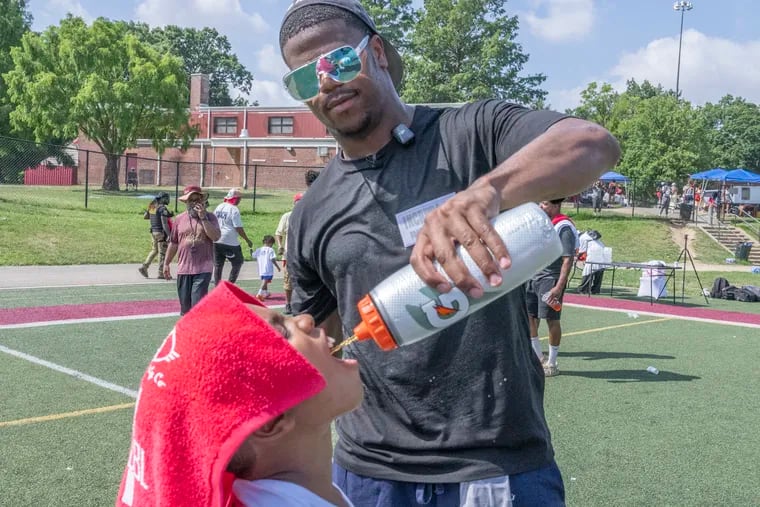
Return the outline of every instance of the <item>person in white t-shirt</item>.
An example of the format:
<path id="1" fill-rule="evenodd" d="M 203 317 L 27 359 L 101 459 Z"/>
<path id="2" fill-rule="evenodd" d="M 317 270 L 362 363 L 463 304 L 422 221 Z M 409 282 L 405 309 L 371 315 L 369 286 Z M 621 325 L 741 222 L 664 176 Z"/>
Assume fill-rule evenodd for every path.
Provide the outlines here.
<path id="1" fill-rule="evenodd" d="M 578 260 L 584 262 L 584 267 L 582 273 L 582 281 L 578 288 L 579 293 L 594 294 L 600 294 L 604 274 L 605 266 L 588 262 L 611 262 L 611 258 L 606 260 L 605 255 L 605 245 L 601 240 L 601 234 L 595 230 L 588 230 L 581 234 L 579 238 Z"/>
<path id="2" fill-rule="evenodd" d="M 269 284 L 273 278 L 275 267 L 278 271 L 282 271 L 278 263 L 276 253 L 273 247 L 275 240 L 273 236 L 269 235 L 265 235 L 263 239 L 263 246 L 258 248 L 252 253 L 252 257 L 255 258 L 258 264 L 259 273 L 262 283 L 256 296 L 261 300 L 267 299 L 270 295 L 268 288 Z"/>
<path id="3" fill-rule="evenodd" d="M 221 232 L 221 238 L 214 243 L 214 267 L 213 278 L 214 284 L 218 285 L 222 277 L 225 259 L 230 259 L 231 268 L 228 279 L 231 283 L 235 283 L 239 275 L 244 259 L 238 236 L 242 237 L 248 245 L 248 249 L 252 248 L 252 242 L 247 236 L 243 226 L 240 212 L 238 206 L 242 198 L 242 194 L 239 188 L 231 188 L 225 197 L 222 203 L 217 206 L 214 213 L 217 218 Z"/>
<path id="4" fill-rule="evenodd" d="M 353 507 L 331 479 L 332 445 L 331 425 L 336 417 L 354 409 L 361 403 L 363 392 L 357 360 L 341 360 L 330 354 L 334 341 L 307 315 L 288 317 L 265 307 L 261 301 L 225 280 L 177 322 L 156 353 L 141 380 L 136 403 L 128 456 L 115 506 L 119 507 L 169 506 L 240 507 L 266 506 L 289 507 Z"/>

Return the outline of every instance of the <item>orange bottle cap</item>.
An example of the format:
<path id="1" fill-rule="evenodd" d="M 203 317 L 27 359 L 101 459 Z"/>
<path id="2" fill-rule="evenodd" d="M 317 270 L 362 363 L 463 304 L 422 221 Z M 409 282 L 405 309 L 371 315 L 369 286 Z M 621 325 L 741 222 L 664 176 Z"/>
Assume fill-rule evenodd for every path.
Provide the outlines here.
<path id="1" fill-rule="evenodd" d="M 381 316 L 377 310 L 369 295 L 365 295 L 357 305 L 362 321 L 355 327 L 353 332 L 359 340 L 366 340 L 372 338 L 382 350 L 391 350 L 398 347 L 390 332 L 386 326 Z"/>

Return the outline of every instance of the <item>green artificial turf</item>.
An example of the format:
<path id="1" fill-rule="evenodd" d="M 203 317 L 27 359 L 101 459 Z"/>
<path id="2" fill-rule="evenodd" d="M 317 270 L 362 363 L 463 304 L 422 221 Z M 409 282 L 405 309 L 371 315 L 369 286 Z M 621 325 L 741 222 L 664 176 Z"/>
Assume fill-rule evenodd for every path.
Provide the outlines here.
<path id="1" fill-rule="evenodd" d="M 757 329 L 641 315 L 567 307 L 563 313 L 563 338 L 559 358 L 560 376 L 546 380 L 545 405 L 557 458 L 565 481 L 568 505 L 594 506 L 683 505 L 758 505 L 760 489 L 752 478 L 760 476 L 760 432 L 754 430 L 760 407 L 756 393 L 760 390 L 760 370 L 754 353 L 758 336 Z M 129 407 L 111 412 L 3 427 L 1 422 L 129 403 L 131 398 L 5 354 L 0 354 L 0 379 L 4 392 L 0 412 L 0 498 L 9 505 L 112 505 L 126 459 L 132 411 Z M 3 330 L 0 344 L 130 389 L 136 389 L 146 365 L 176 319 L 158 318 Z M 660 369 L 659 376 L 646 372 L 648 365 Z"/>
<path id="2" fill-rule="evenodd" d="M 622 328 L 578 334 L 562 340 L 559 360 L 560 376 L 547 379 L 545 406 L 556 452 L 566 485 L 568 505 L 596 506 L 621 505 L 757 505 L 760 500 L 760 487 L 750 477 L 760 476 L 760 431 L 755 430 L 760 403 L 756 394 L 760 386 L 760 368 L 752 352 L 757 346 L 758 330 L 714 324 L 693 323 L 683 320 L 666 320 Z M 574 318 L 595 318 L 595 312 L 571 308 Z M 609 324 L 618 323 L 626 314 L 609 314 Z M 660 369 L 659 376 L 647 373 L 648 365 Z"/>

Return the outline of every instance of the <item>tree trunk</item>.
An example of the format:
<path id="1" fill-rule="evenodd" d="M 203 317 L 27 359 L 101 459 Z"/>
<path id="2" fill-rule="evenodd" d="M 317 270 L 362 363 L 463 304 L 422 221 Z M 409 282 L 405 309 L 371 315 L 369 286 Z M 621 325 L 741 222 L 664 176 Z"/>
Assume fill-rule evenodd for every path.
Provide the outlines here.
<path id="1" fill-rule="evenodd" d="M 102 187 L 103 190 L 116 191 L 120 191 L 119 182 L 119 166 L 120 156 L 112 154 L 104 154 L 106 160 L 106 164 L 104 172 L 104 177 Z"/>

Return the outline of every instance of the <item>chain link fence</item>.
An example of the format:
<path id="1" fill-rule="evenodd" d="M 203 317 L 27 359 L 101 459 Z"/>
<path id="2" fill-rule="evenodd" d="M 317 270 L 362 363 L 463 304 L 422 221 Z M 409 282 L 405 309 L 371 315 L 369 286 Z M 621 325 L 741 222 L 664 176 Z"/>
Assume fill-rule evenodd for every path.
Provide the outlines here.
<path id="1" fill-rule="evenodd" d="M 59 207 L 97 209 L 113 199 L 104 199 L 109 196 L 151 199 L 160 191 L 170 192 L 176 211 L 178 195 L 186 185 L 199 185 L 211 191 L 212 199 L 218 203 L 230 187 L 242 187 L 247 201 L 244 208 L 254 211 L 276 211 L 282 208 L 268 206 L 267 198 L 274 193 L 290 193 L 303 191 L 306 187 L 305 176 L 307 172 L 320 170 L 322 166 L 290 164 L 286 165 L 273 165 L 253 160 L 233 164 L 216 162 L 213 158 L 205 161 L 186 159 L 201 158 L 197 149 L 195 153 L 183 153 L 178 150 L 166 150 L 170 154 L 160 158 L 150 158 L 135 154 L 105 155 L 100 151 L 79 148 L 73 143 L 67 146 L 40 143 L 0 136 L 0 199 L 34 202 Z M 627 200 L 631 216 L 635 216 L 637 207 L 653 207 L 657 203 L 651 192 L 644 191 L 635 180 L 626 185 Z M 577 208 L 591 207 L 590 197 L 585 192 L 568 200 Z M 120 191 L 105 191 L 102 185 L 109 175 L 114 179 Z M 240 153 L 239 160 L 247 160 Z"/>
<path id="2" fill-rule="evenodd" d="M 171 155 L 160 158 L 151 158 L 130 154 L 106 155 L 99 151 L 79 148 L 76 144 L 62 146 L 0 136 L 0 201 L 29 202 L 56 207 L 96 209 L 111 196 L 137 197 L 148 200 L 161 191 L 170 192 L 176 210 L 178 197 L 186 185 L 198 185 L 208 190 L 219 200 L 230 187 L 242 187 L 251 201 L 252 211 L 257 211 L 257 203 L 262 206 L 262 199 L 274 192 L 299 192 L 306 188 L 305 179 L 307 172 L 320 170 L 323 166 L 293 165 L 270 165 L 258 162 L 249 162 L 233 164 L 210 161 L 188 161 L 182 152 L 173 149 Z M 106 180 L 113 185 L 107 185 L 119 190 L 103 190 Z"/>

